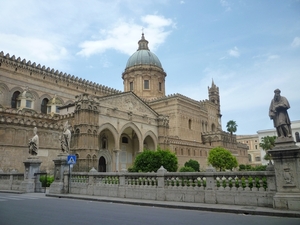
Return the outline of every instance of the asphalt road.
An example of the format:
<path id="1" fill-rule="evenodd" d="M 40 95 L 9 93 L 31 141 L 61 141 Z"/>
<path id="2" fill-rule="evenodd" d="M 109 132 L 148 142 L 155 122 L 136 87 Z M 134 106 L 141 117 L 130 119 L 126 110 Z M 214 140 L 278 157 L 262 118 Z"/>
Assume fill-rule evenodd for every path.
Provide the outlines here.
<path id="1" fill-rule="evenodd" d="M 33 194 L 22 194 L 0 193 L 0 225 L 54 225 L 87 225 L 91 224 L 112 225 L 191 225 L 215 225 L 219 224 L 226 225 L 255 225 L 300 225 L 300 218 L 286 218 L 248 215 L 224 213 L 218 213 L 202 211 L 174 209 L 153 207 L 102 202 L 70 199 L 56 198 L 47 197 L 43 194 L 31 193 Z"/>

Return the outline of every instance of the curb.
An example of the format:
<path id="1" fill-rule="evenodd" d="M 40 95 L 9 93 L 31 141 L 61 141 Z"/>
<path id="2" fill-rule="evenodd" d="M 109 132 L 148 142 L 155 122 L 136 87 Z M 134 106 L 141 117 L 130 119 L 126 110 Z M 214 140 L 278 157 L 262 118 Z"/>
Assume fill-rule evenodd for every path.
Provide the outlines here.
<path id="1" fill-rule="evenodd" d="M 226 205 L 215 204 L 215 206 L 212 204 L 208 204 L 202 203 L 198 205 L 186 203 L 180 202 L 170 202 L 170 203 L 159 201 L 149 200 L 151 201 L 144 200 L 139 202 L 138 199 L 118 199 L 114 198 L 110 199 L 93 196 L 89 197 L 89 196 L 61 194 L 46 194 L 47 197 L 55 197 L 60 198 L 73 199 L 93 201 L 114 203 L 135 205 L 144 206 L 157 207 L 179 209 L 192 210 L 205 211 L 225 213 L 229 213 L 249 215 L 255 215 L 272 216 L 281 217 L 300 218 L 300 212 L 294 211 L 281 210 L 277 210 L 272 208 L 254 207 L 248 206 L 230 206 L 230 208 Z"/>

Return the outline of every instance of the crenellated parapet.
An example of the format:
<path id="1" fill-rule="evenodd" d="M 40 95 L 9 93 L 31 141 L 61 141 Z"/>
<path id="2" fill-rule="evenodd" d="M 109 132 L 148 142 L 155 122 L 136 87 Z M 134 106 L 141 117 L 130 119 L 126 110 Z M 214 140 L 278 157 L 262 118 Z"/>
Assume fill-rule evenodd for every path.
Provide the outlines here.
<path id="1" fill-rule="evenodd" d="M 47 128 L 53 130 L 62 130 L 63 128 L 63 121 L 68 120 L 72 120 L 74 116 L 74 113 L 72 113 L 60 116 L 56 116 L 54 117 L 48 114 L 37 113 L 34 111 L 25 111 L 14 109 L 9 108 L 9 109 L 0 108 L 0 124 L 16 125 L 23 126 L 36 127 Z"/>
<path id="2" fill-rule="evenodd" d="M 177 98 L 183 101 L 185 101 L 196 105 L 202 109 L 203 110 L 207 111 L 204 101 L 198 101 L 183 95 L 178 93 L 174 93 L 166 96 L 156 98 L 149 100 L 147 100 L 145 101 L 151 105 L 151 103 L 156 103 L 161 101 L 165 101 L 169 99 L 175 99 Z"/>
<path id="3" fill-rule="evenodd" d="M 76 86 L 80 86 L 84 89 L 86 88 L 106 94 L 113 94 L 120 93 L 121 91 L 87 80 L 80 78 L 74 76 L 54 69 L 46 66 L 29 61 L 26 61 L 26 59 L 21 59 L 20 57 L 16 58 L 14 55 L 10 57 L 11 56 L 7 53 L 5 56 L 2 50 L 0 53 L 0 67 L 6 67 L 11 70 L 15 72 L 19 71 L 24 72 L 29 74 L 30 76 L 34 74 L 38 75 L 41 79 L 52 78 L 54 82 L 60 81 L 64 83 L 67 87 L 71 84 Z"/>

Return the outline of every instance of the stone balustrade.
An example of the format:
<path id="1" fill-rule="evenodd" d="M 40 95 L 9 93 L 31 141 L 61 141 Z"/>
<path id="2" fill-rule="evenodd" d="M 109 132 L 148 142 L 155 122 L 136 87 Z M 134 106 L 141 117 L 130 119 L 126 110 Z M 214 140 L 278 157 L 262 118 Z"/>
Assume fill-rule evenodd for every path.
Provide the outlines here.
<path id="1" fill-rule="evenodd" d="M 0 172 L 0 190 L 13 190 L 17 191 L 20 190 L 21 184 L 24 180 L 24 174 L 22 173 L 10 172 L 12 173 L 6 173 Z"/>
<path id="2" fill-rule="evenodd" d="M 222 204 L 246 205 L 266 207 L 273 207 L 273 197 L 276 192 L 275 175 L 274 171 L 246 172 L 209 172 L 177 173 L 162 172 L 158 171 L 157 173 L 106 173 L 92 172 L 88 173 L 78 172 L 73 172 L 71 176 L 69 192 L 73 194 L 94 195 L 110 197 L 130 198 L 154 200 L 192 202 Z M 67 180 L 68 173 L 65 173 L 66 178 L 63 180 Z"/>

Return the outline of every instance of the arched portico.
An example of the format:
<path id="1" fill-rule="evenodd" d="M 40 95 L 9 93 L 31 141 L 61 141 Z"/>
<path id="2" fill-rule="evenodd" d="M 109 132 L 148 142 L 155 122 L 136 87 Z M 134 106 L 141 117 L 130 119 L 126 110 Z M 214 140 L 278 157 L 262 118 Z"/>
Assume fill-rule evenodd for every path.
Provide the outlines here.
<path id="1" fill-rule="evenodd" d="M 154 150 L 156 150 L 157 144 L 157 138 L 153 132 L 149 131 L 143 136 L 145 137 L 143 141 L 143 149 Z"/>
<path id="2" fill-rule="evenodd" d="M 118 133 L 114 126 L 108 123 L 107 123 L 100 126 L 98 134 L 98 149 L 100 150 L 99 154 L 98 163 L 98 171 L 101 172 L 110 172 L 114 170 L 112 168 L 115 166 L 113 165 L 114 151 L 115 149 L 119 149 L 118 134 Z M 105 167 L 104 169 L 104 165 L 105 163 Z"/>
<path id="3" fill-rule="evenodd" d="M 120 132 L 120 136 L 119 141 L 120 151 L 115 154 L 119 156 L 119 160 L 120 170 L 126 170 L 128 167 L 132 165 L 137 154 L 142 151 L 143 147 L 142 142 L 142 136 L 140 131 L 138 127 L 133 123 L 129 123 L 125 125 L 124 125 Z"/>

